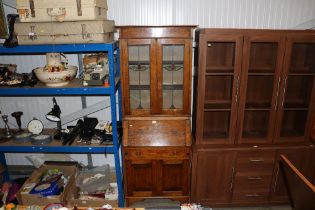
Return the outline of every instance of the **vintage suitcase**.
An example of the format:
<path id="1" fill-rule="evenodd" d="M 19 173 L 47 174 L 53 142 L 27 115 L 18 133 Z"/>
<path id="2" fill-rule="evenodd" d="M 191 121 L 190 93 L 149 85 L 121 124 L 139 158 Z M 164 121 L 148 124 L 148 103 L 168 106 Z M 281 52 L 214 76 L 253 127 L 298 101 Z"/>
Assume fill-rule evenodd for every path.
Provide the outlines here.
<path id="1" fill-rule="evenodd" d="M 21 22 L 36 22 L 59 21 L 59 22 L 66 21 L 91 20 L 107 20 L 107 0 L 52 0 L 16 0 L 19 17 Z"/>
<path id="2" fill-rule="evenodd" d="M 51 44 L 81 43 L 105 43 L 112 42 L 114 38 L 115 27 L 114 26 L 114 21 L 108 20 L 101 21 L 95 20 L 97 21 L 80 21 L 58 22 L 48 22 L 26 23 L 20 23 L 22 22 L 15 23 L 15 33 L 17 34 L 18 44 L 21 45 Z"/>

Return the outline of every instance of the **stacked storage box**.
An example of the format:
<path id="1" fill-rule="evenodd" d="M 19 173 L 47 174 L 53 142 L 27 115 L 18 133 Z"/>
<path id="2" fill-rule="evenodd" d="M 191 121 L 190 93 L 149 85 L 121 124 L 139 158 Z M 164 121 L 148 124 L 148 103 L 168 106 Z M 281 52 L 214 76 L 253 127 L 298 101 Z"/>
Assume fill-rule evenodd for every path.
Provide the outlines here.
<path id="1" fill-rule="evenodd" d="M 106 0 L 35 0 L 16 0 L 19 17 L 19 22 L 15 23 L 15 32 L 17 35 L 19 45 L 50 44 L 81 43 L 107 43 L 113 41 L 115 28 L 113 20 L 107 20 L 107 4 Z"/>

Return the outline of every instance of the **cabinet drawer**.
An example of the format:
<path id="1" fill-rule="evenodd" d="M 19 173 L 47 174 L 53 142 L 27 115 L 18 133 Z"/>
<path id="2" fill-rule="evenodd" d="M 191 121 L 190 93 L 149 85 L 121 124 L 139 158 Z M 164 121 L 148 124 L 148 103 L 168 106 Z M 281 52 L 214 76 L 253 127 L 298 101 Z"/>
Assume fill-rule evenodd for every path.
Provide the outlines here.
<path id="1" fill-rule="evenodd" d="M 270 150 L 266 151 L 244 151 L 238 152 L 236 164 L 236 171 L 241 171 L 243 172 L 256 170 L 254 171 L 268 171 L 273 169 L 273 167 L 275 159 L 275 151 L 273 150 Z"/>
<path id="2" fill-rule="evenodd" d="M 270 184 L 272 175 L 272 171 L 264 173 L 236 173 L 235 180 L 234 191 L 254 190 L 257 189 L 263 190 L 263 189 L 267 190 L 270 188 Z"/>
<path id="3" fill-rule="evenodd" d="M 169 148 L 165 149 L 149 148 L 125 148 L 124 151 L 124 155 L 125 159 L 139 159 L 137 158 L 146 159 L 189 159 L 190 155 L 190 149 L 188 148 Z"/>
<path id="4" fill-rule="evenodd" d="M 268 197 L 269 191 L 265 190 L 261 191 L 257 190 L 258 191 L 243 191 L 235 192 L 233 193 L 233 197 L 232 202 L 235 203 L 263 203 L 268 202 Z"/>

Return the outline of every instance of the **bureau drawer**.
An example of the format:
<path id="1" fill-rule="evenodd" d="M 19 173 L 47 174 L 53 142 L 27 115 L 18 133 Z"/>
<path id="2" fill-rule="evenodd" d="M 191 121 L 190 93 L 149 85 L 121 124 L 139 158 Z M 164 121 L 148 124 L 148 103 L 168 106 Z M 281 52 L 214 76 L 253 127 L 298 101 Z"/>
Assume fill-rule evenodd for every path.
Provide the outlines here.
<path id="1" fill-rule="evenodd" d="M 269 150 L 265 151 L 244 151 L 238 152 L 236 163 L 236 171 L 241 171 L 243 172 L 256 170 L 254 171 L 268 171 L 273 169 L 273 167 L 275 159 L 275 151 L 273 150 Z"/>
<path id="2" fill-rule="evenodd" d="M 272 176 L 272 171 L 268 172 L 260 173 L 239 173 L 237 172 L 235 176 L 234 189 L 234 191 L 243 191 L 259 189 L 262 190 L 264 189 L 267 190 L 270 188 L 270 184 Z"/>
<path id="3" fill-rule="evenodd" d="M 188 148 L 124 148 L 124 158 L 127 159 L 140 159 L 138 158 L 145 159 L 189 159 L 190 155 L 190 149 Z"/>
<path id="4" fill-rule="evenodd" d="M 233 197 L 232 202 L 235 203 L 263 203 L 268 202 L 268 199 L 269 191 L 265 190 L 260 190 L 262 191 L 257 190 L 255 191 L 243 191 L 235 192 L 233 193 Z"/>

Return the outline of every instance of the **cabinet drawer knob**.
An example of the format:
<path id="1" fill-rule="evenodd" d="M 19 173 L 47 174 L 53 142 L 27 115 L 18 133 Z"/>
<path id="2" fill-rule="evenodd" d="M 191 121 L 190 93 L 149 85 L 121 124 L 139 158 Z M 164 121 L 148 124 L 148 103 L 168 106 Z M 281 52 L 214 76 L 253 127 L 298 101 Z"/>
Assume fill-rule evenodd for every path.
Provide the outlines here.
<path id="1" fill-rule="evenodd" d="M 250 176 L 246 178 L 249 180 L 261 180 L 262 178 L 258 176 Z"/>
<path id="2" fill-rule="evenodd" d="M 262 196 L 256 193 L 253 194 L 247 194 L 244 196 L 251 198 L 258 197 Z"/>
<path id="3" fill-rule="evenodd" d="M 250 162 L 264 162 L 264 159 L 260 158 L 256 159 L 249 159 Z"/>

